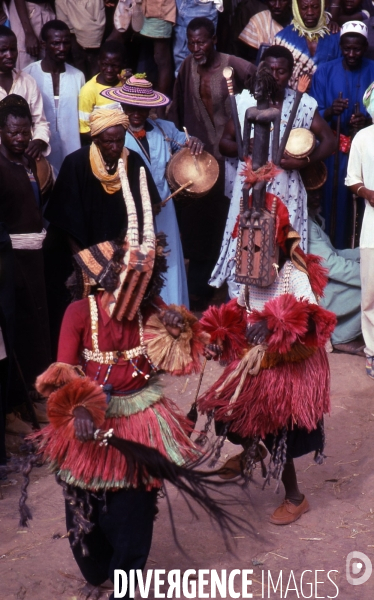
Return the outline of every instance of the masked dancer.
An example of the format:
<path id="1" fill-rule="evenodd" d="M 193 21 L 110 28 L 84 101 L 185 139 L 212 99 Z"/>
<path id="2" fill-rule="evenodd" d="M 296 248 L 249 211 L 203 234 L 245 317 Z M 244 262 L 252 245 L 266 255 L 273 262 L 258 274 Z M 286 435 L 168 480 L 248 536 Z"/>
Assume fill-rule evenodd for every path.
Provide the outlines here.
<path id="1" fill-rule="evenodd" d="M 188 436 L 189 422 L 169 399 L 165 398 L 159 383 L 150 377 L 159 368 L 175 374 L 190 373 L 199 370 L 199 358 L 207 338 L 195 317 L 184 308 L 166 307 L 159 297 L 166 265 L 163 238 L 155 236 L 151 206 L 144 167 L 140 171 L 140 188 L 144 228 L 140 227 L 134 200 L 122 160 L 119 167 L 128 220 L 126 237 L 121 236 L 114 242 L 104 242 L 81 251 L 74 258 L 76 270 L 69 282 L 75 301 L 68 307 L 63 320 L 59 342 L 58 359 L 37 381 L 37 389 L 48 398 L 48 411 L 51 423 L 37 437 L 43 457 L 51 464 L 64 491 L 66 500 L 66 517 L 70 543 L 76 561 L 87 583 L 82 596 L 92 598 L 100 597 L 99 586 L 109 578 L 113 581 L 115 569 L 143 569 L 150 549 L 157 493 L 163 482 L 131 462 L 107 441 L 111 435 L 156 450 L 176 465 L 182 465 L 199 455 Z M 100 439 L 93 434 L 99 427 L 102 432 Z"/>
<path id="2" fill-rule="evenodd" d="M 259 454 L 258 443 L 261 438 L 271 454 L 266 481 L 273 477 L 284 483 L 285 499 L 269 519 L 275 525 L 285 525 L 293 522 L 310 509 L 308 501 L 298 487 L 294 459 L 313 451 L 317 462 L 321 462 L 324 446 L 323 415 L 330 411 L 329 388 L 329 366 L 324 346 L 335 326 L 335 315 L 318 306 L 317 300 L 327 280 L 315 256 L 306 256 L 299 247 L 300 237 L 290 226 L 287 208 L 275 195 L 266 193 L 266 210 L 276 215 L 276 244 L 279 249 L 279 274 L 270 286 L 242 285 L 239 297 L 220 307 L 212 307 L 202 316 L 201 323 L 211 336 L 211 342 L 222 359 L 229 363 L 221 377 L 199 400 L 199 409 L 209 414 L 212 410 L 220 433 L 227 433 L 229 440 L 236 444 L 241 444 L 245 451 L 235 459 L 241 470 L 251 469 Z"/>

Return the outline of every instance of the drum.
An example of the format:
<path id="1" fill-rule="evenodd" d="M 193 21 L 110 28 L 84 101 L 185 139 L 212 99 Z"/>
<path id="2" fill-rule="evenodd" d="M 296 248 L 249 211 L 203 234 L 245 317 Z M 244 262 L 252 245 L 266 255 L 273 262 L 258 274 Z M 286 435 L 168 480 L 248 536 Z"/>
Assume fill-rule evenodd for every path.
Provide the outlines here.
<path id="1" fill-rule="evenodd" d="M 47 159 L 43 155 L 40 160 L 36 161 L 36 166 L 40 189 L 42 195 L 44 195 L 52 189 L 54 181 L 53 176 L 53 171 L 51 166 Z"/>
<path id="2" fill-rule="evenodd" d="M 304 168 L 300 170 L 300 174 L 306 190 L 309 191 L 316 190 L 323 186 L 327 179 L 327 168 L 323 161 L 319 161 L 309 164 Z"/>
<path id="3" fill-rule="evenodd" d="M 212 155 L 205 151 L 198 155 L 191 155 L 190 148 L 184 148 L 172 156 L 166 167 L 166 177 L 172 192 L 178 189 L 190 181 L 193 183 L 180 192 L 180 196 L 191 198 L 200 198 L 207 194 L 213 187 L 217 180 L 219 175 L 219 166 L 217 161 Z"/>
<path id="4" fill-rule="evenodd" d="M 302 128 L 296 128 L 291 130 L 285 149 L 285 154 L 291 157 L 300 159 L 305 158 L 310 155 L 313 151 L 315 147 L 315 136 L 310 130 Z"/>

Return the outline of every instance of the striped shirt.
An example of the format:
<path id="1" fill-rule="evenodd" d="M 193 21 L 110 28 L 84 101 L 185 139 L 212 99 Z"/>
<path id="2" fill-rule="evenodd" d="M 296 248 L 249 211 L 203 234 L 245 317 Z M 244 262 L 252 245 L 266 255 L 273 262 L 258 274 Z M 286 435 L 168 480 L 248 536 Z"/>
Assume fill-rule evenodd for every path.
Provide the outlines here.
<path id="1" fill-rule="evenodd" d="M 260 45 L 264 43 L 272 45 L 276 34 L 284 28 L 276 22 L 272 17 L 270 10 L 265 10 L 258 13 L 251 18 L 246 26 L 239 36 L 239 39 L 248 45 L 258 49 Z"/>

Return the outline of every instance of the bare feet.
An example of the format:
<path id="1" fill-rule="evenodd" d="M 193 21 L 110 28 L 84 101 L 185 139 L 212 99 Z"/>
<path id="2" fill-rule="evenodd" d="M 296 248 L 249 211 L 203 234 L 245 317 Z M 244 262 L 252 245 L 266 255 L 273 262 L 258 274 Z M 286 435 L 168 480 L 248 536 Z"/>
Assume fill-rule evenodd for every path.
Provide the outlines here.
<path id="1" fill-rule="evenodd" d="M 101 587 L 96 587 L 88 583 L 86 583 L 83 588 L 79 591 L 78 598 L 79 598 L 83 600 L 98 600 L 101 596 L 103 591 L 99 588 Z"/>

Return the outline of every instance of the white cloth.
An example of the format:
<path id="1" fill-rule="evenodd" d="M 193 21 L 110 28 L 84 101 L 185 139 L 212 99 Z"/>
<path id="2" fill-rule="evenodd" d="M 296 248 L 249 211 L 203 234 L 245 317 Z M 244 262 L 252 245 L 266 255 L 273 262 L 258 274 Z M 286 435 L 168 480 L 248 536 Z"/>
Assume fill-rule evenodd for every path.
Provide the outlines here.
<path id="1" fill-rule="evenodd" d="M 363 129 L 357 133 L 352 142 L 349 158 L 345 183 L 348 187 L 360 183 L 370 190 L 374 190 L 374 124 Z M 374 208 L 365 199 L 365 209 L 360 238 L 360 248 L 374 248 Z"/>
<path id="2" fill-rule="evenodd" d="M 41 65 L 41 60 L 28 66 L 23 70 L 34 78 L 42 95 L 45 114 L 50 126 L 51 136 L 50 142 L 51 148 L 51 152 L 49 156 L 49 161 L 55 170 L 55 175 L 57 176 L 64 158 L 68 155 L 81 147 L 79 131 L 78 102 L 79 92 L 85 82 L 83 73 L 69 64 L 65 63 L 65 72 L 60 74 L 58 107 L 56 106 L 53 89 L 52 75 L 43 71 Z"/>
<path id="3" fill-rule="evenodd" d="M 20 70 L 35 61 L 43 55 L 43 53 L 39 51 L 39 56 L 35 57 L 31 56 L 26 50 L 25 32 L 21 23 L 14 0 L 11 0 L 9 7 L 9 17 L 12 31 L 14 32 L 17 38 L 18 55 L 17 59 L 16 68 Z M 41 29 L 45 23 L 56 18 L 51 6 L 49 3 L 36 3 L 28 1 L 24 1 L 26 6 L 33 31 L 40 42 Z"/>
<path id="4" fill-rule="evenodd" d="M 233 158 L 225 157 L 225 182 L 224 195 L 228 198 L 232 198 L 233 189 L 236 177 L 236 174 L 239 160 L 237 157 Z"/>
<path id="5" fill-rule="evenodd" d="M 13 84 L 8 94 L 16 94 L 22 97 L 28 102 L 32 117 L 32 139 L 40 139 L 47 143 L 48 147 L 43 153 L 44 156 L 48 156 L 51 150 L 49 145 L 50 133 L 49 124 L 46 119 L 43 108 L 43 99 L 40 91 L 34 78 L 27 73 L 26 72 L 13 70 Z M 0 86 L 0 101 L 8 95 L 5 89 Z"/>
<path id="6" fill-rule="evenodd" d="M 271 285 L 266 287 L 248 286 L 249 296 L 249 302 L 247 307 L 250 311 L 255 310 L 262 312 L 267 301 L 288 293 L 291 294 L 298 300 L 302 299 L 307 300 L 312 304 L 317 304 L 316 298 L 313 292 L 307 275 L 295 267 L 291 261 L 286 261 L 275 281 Z M 245 285 L 239 285 L 239 292 L 238 305 L 245 306 Z"/>
<path id="7" fill-rule="evenodd" d="M 13 249 L 20 250 L 38 250 L 42 248 L 43 243 L 46 236 L 46 229 L 43 228 L 40 233 L 10 234 L 10 237 Z"/>
<path id="8" fill-rule="evenodd" d="M 203 4 L 206 3 L 213 2 L 213 3 L 216 7 L 216 8 L 219 12 L 223 12 L 224 8 L 223 4 L 223 0 L 199 0 L 199 2 Z"/>
<path id="9" fill-rule="evenodd" d="M 70 30 L 76 37 L 78 43 L 84 48 L 99 48 L 102 42 L 105 26 L 105 8 L 103 0 L 56 0 L 55 5 L 57 19 L 61 20 L 67 24 Z"/>
<path id="10" fill-rule="evenodd" d="M 360 248 L 360 260 L 361 282 L 361 303 L 362 307 L 361 314 L 361 322 L 362 332 L 365 343 L 365 352 L 367 356 L 374 356 L 374 279 L 373 275 L 374 253 L 374 248 Z"/>
<path id="11" fill-rule="evenodd" d="M 365 199 L 365 209 L 360 238 L 361 295 L 362 309 L 361 317 L 362 331 L 365 343 L 365 353 L 369 356 L 374 356 L 374 273 L 373 269 L 374 259 L 374 208 Z M 360 183 L 370 190 L 374 190 L 374 124 L 357 133 L 352 142 L 349 158 L 345 185 L 350 186 Z"/>
<path id="12" fill-rule="evenodd" d="M 234 281 L 235 271 L 235 258 L 237 239 L 233 239 L 232 235 L 240 208 L 240 200 L 242 193 L 243 178 L 239 174 L 243 168 L 243 163 L 239 162 L 228 216 L 219 258 L 212 274 L 209 284 L 213 287 L 221 287 L 226 280 L 231 298 L 238 296 L 240 285 Z M 299 172 L 295 170 L 289 171 L 282 170 L 266 187 L 267 191 L 279 197 L 288 208 L 291 226 L 301 235 L 301 248 L 307 252 L 308 215 L 307 210 L 307 194 Z M 310 129 L 317 106 L 317 102 L 308 95 L 304 93 L 293 124 L 293 128 L 301 127 Z M 283 136 L 293 104 L 296 93 L 288 87 L 285 91 L 285 96 L 282 107 L 281 117 L 280 138 Z M 243 131 L 245 113 L 248 107 L 256 106 L 256 101 L 247 89 L 236 97 L 240 124 Z M 269 141 L 272 142 L 272 133 Z"/>

